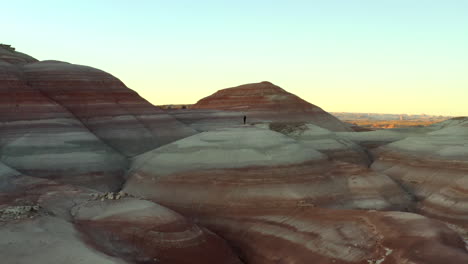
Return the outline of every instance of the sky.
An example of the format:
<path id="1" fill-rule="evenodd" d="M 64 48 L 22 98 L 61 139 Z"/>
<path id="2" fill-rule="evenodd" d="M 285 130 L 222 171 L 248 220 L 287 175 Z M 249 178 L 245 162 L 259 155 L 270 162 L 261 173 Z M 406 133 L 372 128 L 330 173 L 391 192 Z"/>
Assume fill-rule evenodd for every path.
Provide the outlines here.
<path id="1" fill-rule="evenodd" d="M 0 0 L 2 26 L 0 30 L 0 43 L 10 44 L 19 50 L 41 60 L 53 59 L 95 67 L 112 74 L 153 104 L 190 104 L 221 89 L 254 82 L 269 81 L 330 112 L 359 112 L 452 115 L 468 115 L 468 1 L 462 0 L 282 0 L 190 1 L 98 0 L 62 1 L 52 0 L 9 1 Z"/>

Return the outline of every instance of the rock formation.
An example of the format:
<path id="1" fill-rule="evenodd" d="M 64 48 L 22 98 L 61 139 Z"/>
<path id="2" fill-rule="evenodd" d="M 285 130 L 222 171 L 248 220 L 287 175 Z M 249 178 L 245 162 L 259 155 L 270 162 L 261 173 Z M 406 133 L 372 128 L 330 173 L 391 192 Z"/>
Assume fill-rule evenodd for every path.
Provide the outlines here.
<path id="1" fill-rule="evenodd" d="M 299 208 L 258 208 L 247 210 L 233 210 L 230 214 L 222 213 L 222 215 L 216 213 L 200 215 L 201 223 L 224 236 L 232 244 L 237 248 L 243 249 L 240 254 L 245 263 L 265 264 L 274 263 L 306 263 L 310 261 L 314 263 L 335 263 L 339 264 L 362 263 L 378 264 L 382 263 L 395 264 L 410 263 L 414 264 L 461 263 L 468 261 L 468 257 L 463 242 L 455 233 L 442 223 L 414 214 L 398 212 L 382 212 L 343 210 L 333 210 L 305 207 Z"/>
<path id="2" fill-rule="evenodd" d="M 59 264 L 67 263 L 72 264 L 103 263 L 101 264 L 126 264 L 127 262 L 115 257 L 112 257 L 98 251 L 90 248 L 80 238 L 81 234 L 74 228 L 73 224 L 62 219 L 51 216 L 41 216 L 36 218 L 23 221 L 14 221 L 0 227 L 0 253 L 3 263 L 36 263 Z"/>
<path id="3" fill-rule="evenodd" d="M 387 177 L 369 170 L 361 166 L 343 162 L 328 161 L 329 157 L 307 145 L 281 134 L 267 129 L 240 127 L 202 133 L 176 142 L 136 157 L 129 173 L 130 177 L 126 184 L 124 190 L 135 195 L 150 198 L 157 202 L 172 208 L 184 207 L 211 208 L 215 210 L 231 210 L 230 204 L 249 207 L 262 205 L 289 207 L 299 204 L 336 208 L 385 209 L 403 209 L 408 206 L 409 200 L 396 184 Z"/>
<path id="4" fill-rule="evenodd" d="M 193 134 L 197 132 L 182 124 L 172 117 L 144 100 L 135 92 L 127 88 L 120 80 L 105 72 L 90 67 L 55 61 L 45 61 L 28 64 L 23 67 L 24 75 L 28 85 L 39 91 L 67 109 L 74 117 L 78 119 L 92 132 L 104 142 L 126 156 L 130 157 Z"/>
<path id="5" fill-rule="evenodd" d="M 435 130 L 421 135 L 406 138 L 381 147 L 376 152 L 377 160 L 373 163 L 372 168 L 389 176 L 399 183 L 405 189 L 412 194 L 417 202 L 418 212 L 451 223 L 464 230 L 463 232 L 468 238 L 468 118 L 459 118 L 434 125 L 430 129 Z"/>
<path id="6" fill-rule="evenodd" d="M 20 67 L 0 60 L 0 160 L 7 165 L 23 173 L 41 177 L 52 178 L 71 183 L 94 187 L 101 190 L 118 188 L 123 181 L 122 177 L 128 165 L 124 157 L 113 149 L 104 143 L 92 133 L 64 107 L 46 96 L 41 91 L 30 86 L 24 78 L 24 74 Z"/>
<path id="7" fill-rule="evenodd" d="M 26 54 L 16 51 L 15 48 L 14 48 L 9 45 L 4 44 L 0 44 L 0 62 L 4 62 L 16 65 L 26 64 L 27 63 L 35 62 L 38 61 L 34 58 Z"/>
<path id="8" fill-rule="evenodd" d="M 401 182 L 386 171 L 389 177 L 365 167 L 373 160 L 366 160 L 368 154 L 352 140 L 362 143 L 364 139 L 345 133 L 337 133 L 309 124 L 296 126 L 274 123 L 253 127 L 242 126 L 206 132 L 181 140 L 136 157 L 132 165 L 124 191 L 145 197 L 196 219 L 201 223 L 220 234 L 240 250 L 240 254 L 247 263 L 273 263 L 277 261 L 292 263 L 313 259 L 321 263 L 403 263 L 440 263 L 448 259 L 456 263 L 463 263 L 467 258 L 463 240 L 452 229 L 463 235 L 463 227 L 447 226 L 414 214 L 349 211 L 344 209 L 364 209 L 414 211 L 426 214 L 410 190 L 400 188 Z M 434 133 L 437 128 L 428 128 L 424 130 L 394 132 L 399 136 L 376 130 L 368 140 L 384 145 L 410 135 Z M 445 194 L 456 195 L 452 200 L 463 201 L 468 195 L 453 188 L 445 188 Z M 432 248 L 445 251 L 444 255 L 432 254 Z M 348 230 L 334 221 L 341 221 L 352 228 Z M 464 211 L 464 204 L 450 210 Z M 438 212 L 443 215 L 448 216 L 457 214 Z M 457 223 L 467 223 L 462 217 Z M 364 237 L 355 232 L 372 235 Z"/>
<path id="9" fill-rule="evenodd" d="M 247 115 L 249 123 L 262 122 L 270 122 L 274 121 L 281 122 L 306 122 L 315 124 L 334 131 L 351 131 L 348 125 L 340 121 L 320 108 L 307 102 L 296 96 L 269 82 L 256 83 L 241 85 L 236 87 L 220 90 L 212 95 L 198 101 L 189 111 L 200 110 L 213 109 L 239 113 L 238 120 L 241 120 L 243 115 Z"/>
<path id="10" fill-rule="evenodd" d="M 177 213 L 151 202 L 132 198 L 125 198 L 120 200 L 90 201 L 74 208 L 73 213 L 79 227 L 88 237 L 92 244 L 111 255 L 119 256 L 131 262 L 142 263 L 159 263 L 178 264 L 201 263 L 239 264 L 241 263 L 223 240 L 213 233 L 192 223 Z"/>
<path id="11" fill-rule="evenodd" d="M 367 167 L 371 164 L 372 160 L 366 149 L 353 141 L 344 137 L 341 137 L 328 130 L 312 124 L 302 123 L 284 123 L 277 122 L 266 125 L 256 125 L 259 127 L 264 127 L 284 134 L 295 139 L 303 145 L 317 150 L 327 155 L 330 159 L 363 165 Z"/>
<path id="12" fill-rule="evenodd" d="M 0 255 L 5 263 L 83 263 L 187 264 L 191 263 L 222 264 L 324 263 L 349 264 L 468 264 L 468 118 L 457 118 L 427 127 L 356 132 L 324 111 L 270 83 L 251 84 L 223 90 L 198 102 L 193 109 L 164 111 L 151 105 L 113 76 L 94 68 L 56 61 L 39 61 L 8 46 L 0 45 Z M 248 115 L 248 124 L 242 125 L 243 114 Z"/>
<path id="13" fill-rule="evenodd" d="M 190 135 L 196 132 L 150 104 L 128 88 L 116 78 L 102 71 L 88 67 L 53 61 L 38 62 L 29 56 L 0 47 L 0 161 L 22 173 L 95 188 L 101 190 L 116 190 L 123 182 L 123 176 L 128 166 L 126 158 Z"/>

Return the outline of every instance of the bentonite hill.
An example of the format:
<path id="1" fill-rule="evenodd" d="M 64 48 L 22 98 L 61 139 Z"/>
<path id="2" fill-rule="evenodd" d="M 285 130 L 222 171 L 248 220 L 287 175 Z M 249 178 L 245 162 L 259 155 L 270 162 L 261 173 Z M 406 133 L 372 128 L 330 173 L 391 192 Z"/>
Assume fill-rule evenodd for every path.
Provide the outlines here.
<path id="1" fill-rule="evenodd" d="M 460 117 L 425 127 L 363 132 L 356 132 L 323 110 L 268 82 L 249 84 L 222 90 L 201 100 L 191 109 L 165 111 L 152 105 L 110 74 L 94 68 L 57 61 L 40 61 L 6 46 L 0 46 L 0 251 L 1 263 L 44 263 L 53 264 L 116 263 L 297 264 L 301 263 L 336 264 L 468 264 L 468 118 Z M 244 115 L 248 116 L 247 125 L 241 120 Z"/>

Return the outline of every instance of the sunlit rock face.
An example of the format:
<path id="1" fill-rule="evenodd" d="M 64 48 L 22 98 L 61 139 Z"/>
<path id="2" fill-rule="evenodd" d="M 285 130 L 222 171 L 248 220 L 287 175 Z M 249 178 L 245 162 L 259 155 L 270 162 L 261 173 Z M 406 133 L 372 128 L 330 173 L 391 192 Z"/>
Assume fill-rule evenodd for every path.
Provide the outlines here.
<path id="1" fill-rule="evenodd" d="M 132 198 L 125 198 L 118 200 L 96 201 L 88 202 L 74 208 L 73 213 L 78 226 L 88 237 L 90 243 L 111 255 L 116 255 L 131 262 L 144 263 L 158 263 L 179 264 L 200 263 L 241 264 L 238 258 L 221 238 L 204 228 L 197 226 L 175 212 L 151 202 Z"/>
<path id="2" fill-rule="evenodd" d="M 408 192 L 412 194 L 417 202 L 417 208 L 420 213 L 455 224 L 457 228 L 463 229 L 466 236 L 468 232 L 468 119 L 459 118 L 431 126 L 434 131 L 423 135 L 411 137 L 389 144 L 378 149 L 376 153 L 377 159 L 372 168 L 389 176 L 401 184 Z"/>
<path id="3" fill-rule="evenodd" d="M 119 80 L 113 76 L 103 71 L 89 67 L 56 61 L 45 61 L 24 65 L 24 74 L 28 84 L 64 107 L 104 142 L 126 156 L 133 156 L 176 140 L 194 134 L 194 130 L 187 127 L 160 109 L 152 105 L 142 98 L 135 92 L 129 89 Z"/>
<path id="4" fill-rule="evenodd" d="M 231 88 L 224 89 L 200 100 L 191 108 L 195 110 L 208 109 L 222 110 L 239 113 L 238 118 L 239 122 L 242 122 L 243 115 L 246 115 L 249 123 L 262 122 L 270 122 L 274 121 L 283 122 L 309 122 L 334 131 L 352 131 L 348 126 L 320 108 L 307 102 L 296 96 L 269 82 L 263 82 L 259 83 L 247 84 Z M 223 120 L 222 116 L 226 115 L 221 112 L 219 117 L 211 115 L 214 120 Z M 228 113 L 229 119 L 234 121 L 232 114 Z M 190 119 L 195 119 L 194 117 L 186 116 Z M 202 116 L 207 114 L 201 111 Z"/>

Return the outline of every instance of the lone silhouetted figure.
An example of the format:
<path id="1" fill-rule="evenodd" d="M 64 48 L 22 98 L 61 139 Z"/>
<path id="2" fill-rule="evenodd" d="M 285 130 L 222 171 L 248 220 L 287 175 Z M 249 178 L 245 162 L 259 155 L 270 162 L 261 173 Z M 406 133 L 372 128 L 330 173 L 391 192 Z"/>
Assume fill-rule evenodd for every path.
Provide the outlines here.
<path id="1" fill-rule="evenodd" d="M 246 116 L 244 115 L 243 120 L 244 126 L 246 123 Z"/>

